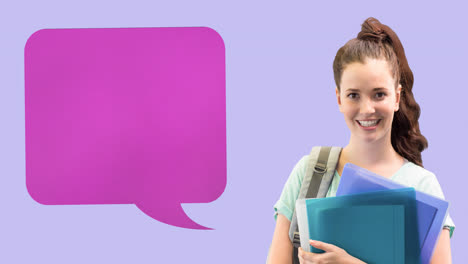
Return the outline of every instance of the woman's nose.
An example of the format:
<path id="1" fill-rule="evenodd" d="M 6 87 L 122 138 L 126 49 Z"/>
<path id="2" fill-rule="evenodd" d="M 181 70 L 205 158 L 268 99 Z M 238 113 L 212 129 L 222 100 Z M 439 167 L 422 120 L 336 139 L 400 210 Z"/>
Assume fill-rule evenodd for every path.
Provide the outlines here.
<path id="1" fill-rule="evenodd" d="M 374 103 L 372 100 L 368 99 L 366 100 L 362 100 L 361 103 L 360 108 L 360 112 L 364 114 L 374 113 L 375 112 L 375 108 Z"/>

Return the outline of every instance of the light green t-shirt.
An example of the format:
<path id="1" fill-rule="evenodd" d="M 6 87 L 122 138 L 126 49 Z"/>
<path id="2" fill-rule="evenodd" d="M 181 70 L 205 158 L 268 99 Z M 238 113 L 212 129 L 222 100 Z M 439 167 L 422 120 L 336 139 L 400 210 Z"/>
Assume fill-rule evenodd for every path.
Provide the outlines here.
<path id="1" fill-rule="evenodd" d="M 391 178 L 391 180 L 409 187 L 413 187 L 417 190 L 440 198 L 445 200 L 441 187 L 435 175 L 431 172 L 411 162 L 407 161 Z M 285 216 L 291 221 L 292 216 L 295 208 L 295 203 L 299 194 L 303 179 L 306 172 L 307 165 L 309 158 L 307 154 L 294 167 L 284 187 L 280 197 L 274 206 L 275 212 L 275 220 L 278 213 L 279 213 Z M 336 170 L 334 176 L 327 193 L 325 197 L 335 197 L 340 180 L 340 176 Z M 444 225 L 450 228 L 450 238 L 452 236 L 455 226 L 448 212 Z"/>

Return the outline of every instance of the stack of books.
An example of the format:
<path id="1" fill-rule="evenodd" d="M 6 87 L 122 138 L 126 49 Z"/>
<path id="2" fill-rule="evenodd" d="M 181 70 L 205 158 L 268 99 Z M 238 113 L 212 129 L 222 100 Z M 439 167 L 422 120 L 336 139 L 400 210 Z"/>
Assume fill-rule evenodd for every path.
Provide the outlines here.
<path id="1" fill-rule="evenodd" d="M 344 168 L 338 189 L 336 197 L 309 199 L 298 199 L 296 203 L 296 211 L 302 248 L 308 252 L 322 253 L 322 250 L 312 247 L 309 243 L 310 239 L 332 244 L 344 249 L 349 254 L 367 263 L 408 263 L 429 263 L 447 214 L 448 202 L 392 181 L 348 162 Z"/>

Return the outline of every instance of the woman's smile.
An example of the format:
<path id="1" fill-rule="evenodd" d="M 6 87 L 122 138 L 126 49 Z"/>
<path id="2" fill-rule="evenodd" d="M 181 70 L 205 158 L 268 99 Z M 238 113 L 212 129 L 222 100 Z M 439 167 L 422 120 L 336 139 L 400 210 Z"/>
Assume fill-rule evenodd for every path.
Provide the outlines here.
<path id="1" fill-rule="evenodd" d="M 372 120 L 356 120 L 359 126 L 365 130 L 372 130 L 376 129 L 377 125 L 380 123 L 381 119 L 374 119 Z"/>

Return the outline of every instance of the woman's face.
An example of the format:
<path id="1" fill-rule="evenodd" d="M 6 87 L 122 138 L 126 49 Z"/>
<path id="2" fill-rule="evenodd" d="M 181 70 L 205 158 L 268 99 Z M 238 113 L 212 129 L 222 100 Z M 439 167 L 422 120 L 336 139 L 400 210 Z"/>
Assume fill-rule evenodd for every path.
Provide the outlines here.
<path id="1" fill-rule="evenodd" d="M 346 66 L 342 74 L 340 86 L 341 91 L 336 90 L 336 93 L 340 111 L 344 114 L 345 120 L 351 132 L 351 138 L 363 142 L 369 143 L 384 140 L 390 140 L 392 123 L 394 114 L 399 108 L 401 85 L 395 90 L 395 81 L 392 75 L 388 64 L 385 60 L 377 59 L 367 59 L 365 64 L 359 63 L 352 63 Z"/>

